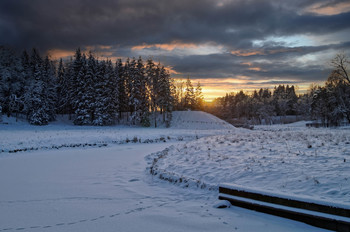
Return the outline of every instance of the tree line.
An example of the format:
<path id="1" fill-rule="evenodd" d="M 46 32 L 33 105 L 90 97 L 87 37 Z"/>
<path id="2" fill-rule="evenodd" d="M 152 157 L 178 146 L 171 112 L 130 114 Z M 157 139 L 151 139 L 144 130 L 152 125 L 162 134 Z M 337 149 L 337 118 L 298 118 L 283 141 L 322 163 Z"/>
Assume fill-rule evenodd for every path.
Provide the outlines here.
<path id="1" fill-rule="evenodd" d="M 318 121 L 325 126 L 337 126 L 344 122 L 350 122 L 350 80 L 348 70 L 349 60 L 345 54 L 339 54 L 331 61 L 333 70 L 323 86 L 312 85 L 306 94 L 297 95 L 293 85 L 280 85 L 271 90 L 266 88 L 255 90 L 251 95 L 243 91 L 228 94 L 214 100 L 210 108 L 205 104 L 200 82 L 194 87 L 189 77 L 185 80 L 174 80 L 164 66 L 157 64 L 150 58 L 144 62 L 141 58 L 127 58 L 124 63 L 120 58 L 114 63 L 110 60 L 98 60 L 92 52 L 86 54 L 77 49 L 74 56 L 69 61 L 53 61 L 47 55 L 44 59 L 35 48 L 29 54 L 25 51 L 20 55 L 5 47 L 0 47 L 0 121 L 2 114 L 13 116 L 25 115 L 29 123 L 36 125 L 45 125 L 54 120 L 58 114 L 69 115 L 75 125 L 109 125 L 123 123 L 131 125 L 156 126 L 161 120 L 166 126 L 170 126 L 173 110 L 205 110 L 225 120 L 232 122 L 236 121 L 255 124 L 270 123 L 275 116 L 283 117 L 289 115 L 301 116 L 305 119 Z"/>
<path id="2" fill-rule="evenodd" d="M 137 60 L 128 58 L 123 62 L 120 58 L 114 63 L 110 60 L 100 60 L 91 52 L 86 54 L 77 49 L 73 58 L 64 62 L 61 58 L 59 61 L 51 60 L 47 55 L 44 59 L 35 48 L 30 54 L 26 51 L 19 55 L 11 49 L 4 47 L 0 47 L 0 119 L 3 114 L 10 116 L 25 116 L 30 124 L 39 125 L 45 125 L 54 120 L 58 114 L 68 115 L 75 125 L 109 125 L 116 124 L 141 125 L 147 127 L 154 125 L 156 128 L 160 121 L 167 126 L 170 126 L 173 110 L 199 110 L 204 102 L 200 82 L 195 89 L 189 77 L 185 82 L 181 80 L 174 80 L 164 66 L 159 63 L 157 64 L 150 58 L 144 62 L 140 56 Z"/>
<path id="3" fill-rule="evenodd" d="M 276 86 L 273 90 L 266 89 L 255 90 L 252 94 L 242 91 L 235 93 L 226 94 L 226 96 L 218 98 L 214 100 L 211 107 L 206 107 L 207 111 L 225 120 L 235 124 L 262 124 L 260 123 L 270 124 L 276 116 L 284 117 L 288 115 L 293 115 L 308 120 L 313 120 L 318 122 L 324 126 L 338 126 L 345 122 L 350 123 L 350 81 L 348 69 L 349 61 L 345 54 L 338 54 L 331 62 L 333 69 L 324 85 L 325 86 L 311 85 L 307 93 L 298 95 L 295 92 L 295 86 L 283 85 Z"/>
<path id="4" fill-rule="evenodd" d="M 327 79 L 324 86 L 318 86 L 312 90 L 313 96 L 311 106 L 312 115 L 314 115 L 323 125 L 328 126 L 339 126 L 343 121 L 350 122 L 350 79 L 349 75 L 348 66 L 350 63 L 347 56 L 343 53 L 341 53 L 336 55 L 334 59 L 333 58 L 331 62 L 333 69 Z"/>
<path id="5" fill-rule="evenodd" d="M 197 83 L 196 87 L 193 86 L 192 82 L 188 76 L 185 82 L 182 79 L 175 81 L 174 86 L 173 99 L 174 97 L 174 109 L 179 111 L 188 110 L 203 110 L 204 108 L 204 98 L 202 92 L 202 88 L 200 82 Z"/>
<path id="6" fill-rule="evenodd" d="M 223 97 L 217 98 L 212 102 L 212 107 L 206 108 L 209 112 L 223 119 L 232 123 L 245 124 L 260 124 L 264 123 L 271 124 L 273 116 L 300 115 L 306 115 L 309 110 L 304 110 L 307 106 L 309 98 L 308 95 L 298 96 L 296 95 L 294 86 L 279 85 L 274 88 L 272 92 L 269 88 L 262 88 L 259 90 L 254 90 L 253 94 L 248 94 L 247 92 L 241 91 L 237 93 L 230 93 Z"/>
<path id="7" fill-rule="evenodd" d="M 69 114 L 76 125 L 111 125 L 117 123 L 124 118 L 131 125 L 157 126 L 158 113 L 162 115 L 163 124 L 170 125 L 174 101 L 173 96 L 173 80 L 163 65 L 157 64 L 150 58 L 144 63 L 141 57 L 131 59 L 127 58 L 124 64 L 120 58 L 113 64 L 111 60 L 98 60 L 93 53 L 84 54 L 78 48 L 73 58 L 66 62 L 55 62 L 48 57 L 42 58 L 34 48 L 30 55 L 25 51 L 20 55 L 4 47 L 0 47 L 0 112 L 9 116 L 25 115 L 29 123 L 36 125 L 44 125 L 55 119 L 57 114 Z"/>

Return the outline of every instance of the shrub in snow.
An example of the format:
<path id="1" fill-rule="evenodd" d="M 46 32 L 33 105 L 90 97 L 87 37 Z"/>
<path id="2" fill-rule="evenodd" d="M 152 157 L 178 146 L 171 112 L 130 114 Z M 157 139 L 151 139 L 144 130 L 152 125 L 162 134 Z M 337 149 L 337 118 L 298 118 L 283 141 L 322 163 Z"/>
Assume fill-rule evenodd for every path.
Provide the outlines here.
<path id="1" fill-rule="evenodd" d="M 76 119 L 74 120 L 74 124 L 77 125 L 90 125 L 91 123 L 91 114 L 87 111 L 89 110 L 83 109 L 77 109 L 76 112 Z"/>
<path id="2" fill-rule="evenodd" d="M 149 112 L 144 112 L 141 117 L 141 125 L 144 127 L 150 127 L 151 125 L 150 119 L 150 115 Z"/>
<path id="3" fill-rule="evenodd" d="M 137 135 L 136 137 L 135 135 L 132 141 L 133 143 L 137 143 L 138 141 Z"/>
<path id="4" fill-rule="evenodd" d="M 28 120 L 30 124 L 35 125 L 47 125 L 49 121 L 49 116 L 45 110 L 41 108 L 40 109 L 31 111 L 28 116 Z"/>

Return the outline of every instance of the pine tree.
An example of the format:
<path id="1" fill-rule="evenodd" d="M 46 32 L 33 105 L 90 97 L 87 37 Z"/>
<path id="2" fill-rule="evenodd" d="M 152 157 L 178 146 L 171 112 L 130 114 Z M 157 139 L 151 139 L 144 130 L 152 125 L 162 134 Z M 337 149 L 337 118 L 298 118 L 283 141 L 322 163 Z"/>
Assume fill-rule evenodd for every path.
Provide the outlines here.
<path id="1" fill-rule="evenodd" d="M 165 125 L 169 128 L 172 115 L 173 101 L 173 99 L 171 89 L 171 82 L 169 73 L 165 70 L 164 66 L 160 66 L 162 67 L 159 67 L 159 87 L 158 100 L 157 100 L 159 107 L 161 110 L 161 114 L 163 114 L 163 122 L 167 124 Z"/>
<path id="2" fill-rule="evenodd" d="M 195 98 L 195 107 L 193 107 L 197 110 L 202 110 L 203 108 L 204 100 L 202 92 L 202 88 L 200 82 L 198 82 L 196 87 L 194 96 Z"/>
<path id="3" fill-rule="evenodd" d="M 75 117 L 74 124 L 79 125 L 89 125 L 92 123 L 93 117 L 91 109 L 92 109 L 92 102 L 93 96 L 91 91 L 93 79 L 95 74 L 94 71 L 95 67 L 94 63 L 96 62 L 90 53 L 89 59 L 87 61 L 84 54 L 81 59 L 82 66 L 75 80 L 77 88 L 76 89 L 77 94 L 74 98 L 73 104 L 75 111 Z"/>
<path id="4" fill-rule="evenodd" d="M 119 119 L 122 119 L 122 112 L 126 112 L 127 110 L 128 103 L 126 81 L 124 73 L 125 68 L 122 63 L 122 60 L 120 59 L 119 58 L 116 62 L 115 73 L 117 85 L 118 92 L 117 90 L 118 97 L 117 95 L 118 101 L 118 107 L 119 115 Z"/>
<path id="5" fill-rule="evenodd" d="M 139 110 L 141 102 L 140 101 L 140 95 L 141 79 L 139 76 L 138 71 L 136 65 L 136 61 L 134 57 L 129 64 L 128 62 L 127 74 L 128 72 L 128 77 L 129 95 L 129 99 L 130 119 L 130 124 L 135 125 L 141 121 L 140 117 L 140 113 Z"/>
<path id="6" fill-rule="evenodd" d="M 159 90 L 159 67 L 156 67 L 152 59 L 148 59 L 147 62 L 145 70 L 149 88 L 150 98 L 150 107 L 153 114 L 154 120 L 154 126 L 157 127 L 157 113 L 158 107 L 157 102 Z"/>
<path id="7" fill-rule="evenodd" d="M 132 74 L 132 70 L 133 68 L 129 58 L 127 58 L 127 59 L 124 66 L 123 73 L 123 78 L 125 89 L 125 99 L 122 100 L 126 101 L 124 103 L 124 112 L 128 113 L 127 114 L 127 119 L 129 119 L 129 112 L 133 113 L 131 112 L 134 110 L 132 105 L 131 97 L 130 97 L 132 93 L 131 94 L 132 88 L 132 81 L 133 81 L 131 76 Z"/>
<path id="8" fill-rule="evenodd" d="M 68 66 L 68 69 L 66 73 L 67 91 L 66 97 L 67 101 L 67 103 L 65 106 L 66 110 L 71 114 L 75 113 L 77 109 L 79 101 L 79 97 L 82 92 L 81 88 L 84 83 L 84 77 L 86 70 L 86 59 L 85 54 L 82 54 L 80 48 L 78 48 L 75 53 L 73 62 Z"/>
<path id="9" fill-rule="evenodd" d="M 31 77 L 28 81 L 28 84 L 24 98 L 24 110 L 26 113 L 29 124 L 40 125 L 45 125 L 49 123 L 50 117 L 49 113 L 47 109 L 48 107 L 47 103 L 44 76 L 44 70 L 43 61 L 36 49 L 33 50 L 30 61 Z"/>
<path id="10" fill-rule="evenodd" d="M 185 91 L 184 100 L 184 107 L 185 109 L 189 109 L 193 110 L 194 109 L 195 101 L 194 89 L 190 79 L 189 76 L 186 81 Z"/>
<path id="11" fill-rule="evenodd" d="M 150 118 L 149 105 L 150 107 L 149 96 L 149 91 L 145 68 L 141 56 L 137 61 L 137 66 L 138 74 L 140 81 L 140 101 L 141 121 L 141 125 L 145 127 L 150 127 L 151 125 Z"/>
<path id="12" fill-rule="evenodd" d="M 149 92 L 147 84 L 147 80 L 145 72 L 145 68 L 141 57 L 137 60 L 136 69 L 136 78 L 135 78 L 137 86 L 138 91 L 138 104 L 137 109 L 139 113 L 139 122 L 142 126 L 147 127 L 151 126 L 150 125 L 149 100 Z"/>
<path id="13" fill-rule="evenodd" d="M 43 64 L 43 72 L 44 92 L 44 99 L 46 103 L 45 103 L 47 107 L 46 110 L 49 116 L 49 121 L 51 121 L 55 120 L 56 116 L 57 92 L 57 80 L 55 72 L 55 67 L 52 61 L 51 62 L 47 55 L 46 57 Z"/>
<path id="14" fill-rule="evenodd" d="M 92 125 L 100 126 L 105 125 L 106 121 L 108 120 L 107 112 L 106 111 L 108 103 L 107 102 L 108 100 L 106 95 L 104 94 L 108 94 L 106 90 L 107 81 L 106 78 L 106 64 L 103 60 L 102 62 L 97 63 L 96 77 L 93 84 L 94 84 L 94 106 L 92 110 L 91 108 L 92 114 L 91 112 Z"/>
<path id="15" fill-rule="evenodd" d="M 116 104 L 117 92 L 116 93 L 117 88 L 116 81 L 111 61 L 103 61 L 98 64 L 97 77 L 95 85 L 95 106 L 94 119 L 92 124 L 100 126 L 113 124 L 115 121 L 115 117 L 118 109 Z"/>
<path id="16" fill-rule="evenodd" d="M 287 109 L 287 115 L 295 115 L 297 110 L 297 108 L 296 110 L 298 98 L 295 92 L 295 90 L 294 86 L 290 86 L 289 88 L 288 84 L 286 88 L 285 92 L 286 91 Z"/>
<path id="17" fill-rule="evenodd" d="M 12 114 L 9 108 L 9 100 L 12 92 L 10 86 L 11 81 L 12 77 L 11 72 L 12 72 L 11 67 L 11 62 L 12 56 L 10 51 L 4 47 L 0 47 L 0 106 L 2 106 L 2 111 L 7 113 L 8 117 Z"/>
<path id="18" fill-rule="evenodd" d="M 23 67 L 21 61 L 14 51 L 10 49 L 4 47 L 0 47 L 0 103 L 3 112 L 7 113 L 8 117 L 14 113 L 16 116 L 22 111 L 23 105 L 23 98 L 25 82 L 25 76 L 23 72 Z"/>
<path id="19" fill-rule="evenodd" d="M 311 105 L 312 109 L 312 115 L 317 118 L 321 119 L 322 124 L 327 125 L 328 125 L 330 120 L 329 115 L 329 101 L 328 103 L 329 96 L 327 91 L 326 88 L 318 87 L 320 88 L 316 89 L 314 94 L 313 97 Z"/>
<path id="20" fill-rule="evenodd" d="M 183 93 L 184 87 L 184 83 L 181 78 L 180 80 L 175 81 L 175 85 L 173 82 L 173 88 L 174 106 L 174 110 L 184 110 L 184 98 Z"/>
<path id="21" fill-rule="evenodd" d="M 68 81 L 66 77 L 67 77 L 64 65 L 62 59 L 60 59 L 57 71 L 57 113 L 63 114 L 68 113 L 66 109 L 66 105 L 68 101 L 68 99 L 66 98 L 68 86 Z"/>
<path id="22" fill-rule="evenodd" d="M 278 116 L 285 116 L 287 112 L 288 108 L 288 101 L 286 95 L 286 90 L 284 85 L 279 85 L 277 88 L 276 86 L 273 95 L 273 100 L 275 108 L 275 111 Z"/>
<path id="23" fill-rule="evenodd" d="M 106 85 L 107 90 L 105 94 L 106 95 L 107 103 L 107 107 L 106 111 L 108 115 L 109 119 L 108 119 L 106 124 L 114 124 L 117 117 L 117 113 L 119 110 L 119 103 L 118 94 L 119 96 L 118 88 L 118 84 L 116 76 L 114 71 L 112 62 L 109 60 L 107 63 L 105 78 L 107 82 Z"/>
<path id="24" fill-rule="evenodd" d="M 80 78 L 82 88 L 81 88 L 79 96 L 80 96 L 78 107 L 76 111 L 76 115 L 77 119 L 76 119 L 75 123 L 79 125 L 91 125 L 95 119 L 96 101 L 95 102 L 96 91 L 97 67 L 98 65 L 92 53 L 90 52 L 86 65 L 85 64 L 86 69 L 85 74 L 83 71 L 83 75 L 80 75 L 81 79 Z"/>

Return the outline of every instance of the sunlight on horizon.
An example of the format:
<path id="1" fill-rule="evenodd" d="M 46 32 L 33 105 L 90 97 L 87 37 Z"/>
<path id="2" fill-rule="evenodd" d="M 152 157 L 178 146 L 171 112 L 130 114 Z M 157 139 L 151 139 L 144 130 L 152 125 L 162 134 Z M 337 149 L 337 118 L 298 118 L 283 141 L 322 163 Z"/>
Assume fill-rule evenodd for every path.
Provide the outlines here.
<path id="1" fill-rule="evenodd" d="M 199 79 L 191 79 L 193 84 L 199 81 L 201 84 L 203 96 L 206 102 L 212 102 L 215 98 L 224 97 L 226 94 L 237 93 L 241 91 L 249 95 L 253 94 L 254 90 L 258 90 L 262 88 L 271 90 L 273 92 L 274 87 L 278 86 L 280 84 L 262 83 L 256 80 L 256 83 L 252 84 L 243 83 L 239 84 L 230 84 L 227 82 L 221 85 L 217 85 L 217 79 L 207 79 L 203 82 Z M 324 82 L 304 82 L 306 83 L 294 84 L 289 84 L 287 83 L 283 85 L 295 86 L 296 95 L 307 93 L 310 88 L 310 86 L 314 85 L 318 85 L 322 86 Z M 234 79 L 231 80 L 234 82 Z"/>

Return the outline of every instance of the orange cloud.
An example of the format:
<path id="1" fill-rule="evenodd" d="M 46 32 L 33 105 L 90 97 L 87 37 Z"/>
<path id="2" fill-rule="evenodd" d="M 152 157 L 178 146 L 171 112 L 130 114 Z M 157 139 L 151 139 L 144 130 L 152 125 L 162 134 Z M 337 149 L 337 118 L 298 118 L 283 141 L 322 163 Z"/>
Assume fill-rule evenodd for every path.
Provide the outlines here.
<path id="1" fill-rule="evenodd" d="M 113 56 L 113 52 L 110 50 L 112 47 L 113 46 L 97 45 L 95 46 L 86 46 L 84 50 L 85 52 L 92 51 L 97 57 L 108 58 L 112 60 L 116 60 L 116 57 L 111 57 Z"/>
<path id="2" fill-rule="evenodd" d="M 192 43 L 183 43 L 175 41 L 174 42 L 166 44 L 145 44 L 134 46 L 131 49 L 134 51 L 138 50 L 142 50 L 146 48 L 157 48 L 168 51 L 172 51 L 175 49 L 184 49 L 193 48 L 197 48 L 198 46 Z"/>
<path id="3" fill-rule="evenodd" d="M 268 52 L 266 53 L 271 54 L 283 53 L 288 52 L 301 52 L 302 50 L 302 48 L 298 47 L 294 47 L 296 48 L 288 48 L 274 49 L 268 50 Z"/>
<path id="4" fill-rule="evenodd" d="M 116 60 L 118 58 L 116 57 L 112 57 L 113 53 L 113 52 L 109 50 L 113 47 L 109 46 L 97 45 L 99 46 L 86 46 L 86 47 L 82 49 L 82 52 L 86 53 L 89 51 L 91 51 L 99 57 L 101 57 L 108 58 L 112 60 Z M 47 54 L 54 60 L 58 60 L 62 58 L 62 59 L 74 56 L 75 52 L 74 50 L 53 49 L 52 49 L 47 52 Z"/>
<path id="5" fill-rule="evenodd" d="M 313 13 L 321 15 L 334 15 L 342 13 L 349 12 L 350 10 L 350 2 L 341 2 L 337 4 L 334 4 L 325 6 L 324 7 L 322 3 L 317 3 L 312 5 L 304 10 L 304 12 Z"/>
<path id="6" fill-rule="evenodd" d="M 252 66 L 252 63 L 250 62 L 241 62 L 242 65 L 245 65 Z"/>
<path id="7" fill-rule="evenodd" d="M 248 69 L 248 70 L 257 71 L 261 71 L 263 70 L 259 67 L 251 67 L 249 68 Z"/>
<path id="8" fill-rule="evenodd" d="M 54 60 L 58 60 L 62 58 L 66 58 L 74 56 L 74 53 L 76 52 L 69 50 L 56 49 L 52 49 L 47 52 L 47 53 L 49 57 Z"/>
<path id="9" fill-rule="evenodd" d="M 259 67 L 254 67 L 253 64 L 254 63 L 248 62 L 243 62 L 240 64 L 244 65 L 249 66 L 248 70 L 257 71 L 266 71 L 261 68 Z"/>
<path id="10" fill-rule="evenodd" d="M 111 46 L 107 46 L 102 45 L 98 46 L 99 48 L 105 50 L 110 49 L 113 47 Z"/>
<path id="11" fill-rule="evenodd" d="M 262 49 L 258 49 L 254 50 L 254 49 L 241 50 L 237 50 L 231 51 L 231 54 L 237 56 L 244 56 L 242 57 L 261 55 L 268 55 L 280 53 L 291 52 L 298 52 L 302 51 L 302 48 L 298 47 L 293 47 L 295 48 L 280 48 Z M 241 63 L 244 64 L 248 64 L 246 63 Z"/>
<path id="12" fill-rule="evenodd" d="M 232 56 L 233 55 L 240 56 L 248 57 L 246 56 L 262 55 L 266 55 L 264 51 L 260 50 L 254 50 L 248 49 L 250 50 L 237 50 L 231 51 Z"/>

